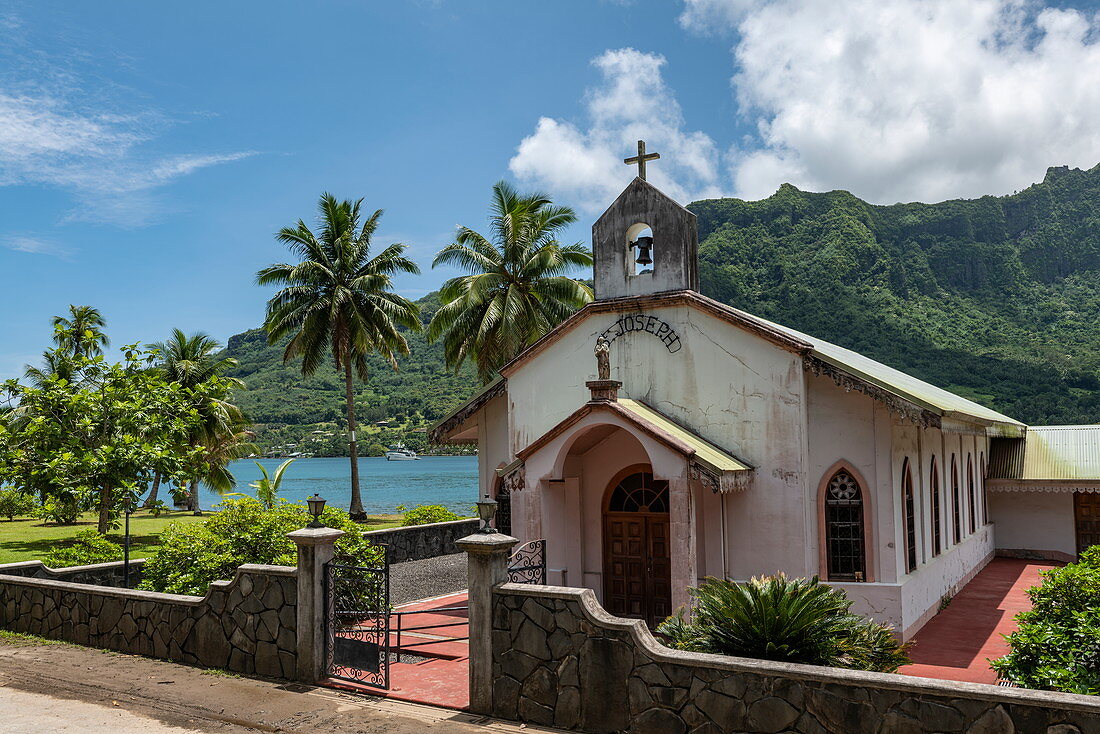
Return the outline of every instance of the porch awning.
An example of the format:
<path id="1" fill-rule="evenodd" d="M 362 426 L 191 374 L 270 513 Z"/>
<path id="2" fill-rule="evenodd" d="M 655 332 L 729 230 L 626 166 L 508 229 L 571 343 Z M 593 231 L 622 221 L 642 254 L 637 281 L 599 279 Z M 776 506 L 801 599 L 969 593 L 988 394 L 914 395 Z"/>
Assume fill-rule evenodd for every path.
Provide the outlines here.
<path id="1" fill-rule="evenodd" d="M 692 460 L 711 472 L 718 473 L 750 472 L 752 468 L 696 434 L 674 422 L 662 413 L 639 401 L 628 399 L 618 399 L 617 404 L 639 419 L 652 424 L 664 432 L 694 449 Z"/>
<path id="2" fill-rule="evenodd" d="M 1072 425 L 1068 426 L 1030 426 L 1022 439 L 994 438 L 991 443 L 987 487 L 994 491 L 1100 492 L 1100 425 Z"/>

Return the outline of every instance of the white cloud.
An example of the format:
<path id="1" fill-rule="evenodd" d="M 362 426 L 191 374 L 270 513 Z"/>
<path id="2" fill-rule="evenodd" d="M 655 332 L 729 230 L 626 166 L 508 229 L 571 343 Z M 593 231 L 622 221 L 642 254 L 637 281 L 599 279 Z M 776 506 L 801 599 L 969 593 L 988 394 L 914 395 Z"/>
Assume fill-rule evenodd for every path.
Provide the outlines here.
<path id="1" fill-rule="evenodd" d="M 662 159 L 647 168 L 648 179 L 683 202 L 695 197 L 715 194 L 719 174 L 717 149 L 713 140 L 702 132 L 686 130 L 681 108 L 660 74 L 666 62 L 662 56 L 629 49 L 609 50 L 592 61 L 602 76 L 602 84 L 586 93 L 587 125 L 582 127 L 568 121 L 543 116 L 532 134 L 522 141 L 508 167 L 521 180 L 548 188 L 553 194 L 567 197 L 588 211 L 600 211 L 631 179 L 636 169 L 623 165 L 623 158 L 634 154 L 639 138 L 647 141 L 648 150 L 662 154 Z"/>
<path id="2" fill-rule="evenodd" d="M 760 3 L 756 0 L 685 0 L 685 8 L 677 20 L 685 30 L 702 34 L 711 34 L 720 33 L 736 25 L 751 8 Z"/>
<path id="3" fill-rule="evenodd" d="M 1013 191 L 1041 178 L 1048 165 L 1094 166 L 1100 158 L 1100 63 L 1097 18 L 1076 10 L 1049 8 L 1024 0 L 851 0 L 840 4 L 804 0 L 774 0 L 728 17 L 737 28 L 735 89 L 742 113 L 757 124 L 761 149 L 741 151 L 732 169 L 737 193 L 754 198 L 769 194 L 784 180 L 814 190 L 844 188 L 875 201 L 933 200 Z"/>
<path id="4" fill-rule="evenodd" d="M 51 239 L 28 235 L 7 235 L 0 239 L 0 245 L 8 249 L 16 252 L 54 256 L 66 260 L 71 258 L 72 250 L 57 243 Z"/>

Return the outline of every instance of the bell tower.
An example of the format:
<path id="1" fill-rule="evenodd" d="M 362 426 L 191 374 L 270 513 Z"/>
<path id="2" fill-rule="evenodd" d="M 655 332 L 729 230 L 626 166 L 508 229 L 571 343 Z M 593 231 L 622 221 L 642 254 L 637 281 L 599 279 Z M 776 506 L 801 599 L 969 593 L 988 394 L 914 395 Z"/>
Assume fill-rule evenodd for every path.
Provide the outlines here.
<path id="1" fill-rule="evenodd" d="M 697 227 L 695 215 L 645 180 L 645 162 L 659 158 L 659 154 L 646 154 L 644 141 L 638 141 L 638 156 L 626 159 L 625 163 L 639 165 L 639 174 L 593 225 L 594 281 L 596 300 L 643 295 L 678 290 L 698 290 Z"/>

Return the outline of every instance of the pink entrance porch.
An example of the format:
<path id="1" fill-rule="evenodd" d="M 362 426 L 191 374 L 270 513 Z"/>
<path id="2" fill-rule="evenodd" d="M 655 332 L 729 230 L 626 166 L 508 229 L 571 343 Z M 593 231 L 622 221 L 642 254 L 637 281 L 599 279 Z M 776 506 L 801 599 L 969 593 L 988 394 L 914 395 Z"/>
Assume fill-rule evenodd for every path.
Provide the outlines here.
<path id="1" fill-rule="evenodd" d="M 1016 629 L 1015 615 L 1030 608 L 1026 590 L 1041 583 L 1040 572 L 1065 565 L 1054 561 L 1030 561 L 996 557 L 954 596 L 950 604 L 929 621 L 912 639 L 913 644 L 910 654 L 913 664 L 902 667 L 899 672 L 906 675 L 967 682 L 997 683 L 997 675 L 989 666 L 989 660 L 1008 654 L 1009 648 L 1003 637 Z"/>

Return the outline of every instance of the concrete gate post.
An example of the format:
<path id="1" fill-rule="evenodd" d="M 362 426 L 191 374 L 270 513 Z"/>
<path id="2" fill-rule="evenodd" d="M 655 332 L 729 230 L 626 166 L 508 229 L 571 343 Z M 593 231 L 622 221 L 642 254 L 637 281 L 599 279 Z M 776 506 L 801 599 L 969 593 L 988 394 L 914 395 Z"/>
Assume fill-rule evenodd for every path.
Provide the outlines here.
<path id="1" fill-rule="evenodd" d="M 297 680 L 307 683 L 315 683 L 324 676 L 325 612 L 324 565 L 333 559 L 335 541 L 345 533 L 341 530 L 328 528 L 304 528 L 287 534 L 297 544 L 297 600 L 296 617 L 297 639 Z"/>
<path id="2" fill-rule="evenodd" d="M 516 538 L 498 533 L 471 535 L 456 541 L 456 546 L 468 554 L 469 636 L 469 668 L 470 710 L 476 713 L 490 714 L 492 706 L 492 632 L 493 588 L 508 581 L 508 560 L 513 547 L 519 542 Z"/>

